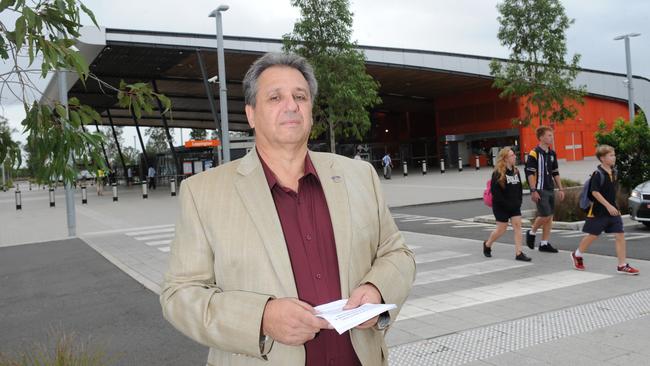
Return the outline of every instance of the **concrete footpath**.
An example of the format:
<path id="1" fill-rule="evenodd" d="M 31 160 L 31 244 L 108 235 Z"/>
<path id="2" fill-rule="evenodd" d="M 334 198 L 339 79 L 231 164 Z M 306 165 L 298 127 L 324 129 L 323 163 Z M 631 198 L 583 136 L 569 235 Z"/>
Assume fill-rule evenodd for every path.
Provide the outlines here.
<path id="1" fill-rule="evenodd" d="M 525 249 L 534 260 L 529 263 L 515 261 L 513 245 L 496 243 L 491 259 L 483 258 L 480 241 L 425 234 L 403 232 L 408 244 L 416 255 L 417 277 L 411 294 L 394 326 L 387 333 L 391 365 L 645 365 L 650 357 L 650 289 L 650 262 L 633 260 L 632 264 L 641 270 L 640 276 L 626 276 L 615 273 L 616 258 L 586 254 L 585 259 L 586 271 L 582 272 L 572 269 L 569 253 L 547 254 Z M 119 202 L 112 202 L 110 195 L 102 197 L 90 195 L 88 206 L 77 204 L 78 236 L 105 258 L 154 293 L 158 293 L 167 262 L 177 213 L 177 198 L 170 196 L 167 188 L 161 187 L 146 200 L 141 199 L 139 189 L 122 189 Z M 57 196 L 57 208 L 47 208 L 47 193 L 39 191 L 24 192 L 23 210 L 15 212 L 12 191 L 0 195 L 0 247 L 66 236 L 64 201 Z M 489 171 L 484 169 L 480 171 L 452 172 L 403 177 L 397 175 L 390 181 L 382 181 L 389 204 L 395 206 L 480 197 Z M 591 170 L 594 162 L 581 162 L 561 168 L 576 175 L 575 179 Z M 159 306 L 152 306 L 150 312 L 159 313 Z M 398 220 L 404 214 L 393 215 Z"/>

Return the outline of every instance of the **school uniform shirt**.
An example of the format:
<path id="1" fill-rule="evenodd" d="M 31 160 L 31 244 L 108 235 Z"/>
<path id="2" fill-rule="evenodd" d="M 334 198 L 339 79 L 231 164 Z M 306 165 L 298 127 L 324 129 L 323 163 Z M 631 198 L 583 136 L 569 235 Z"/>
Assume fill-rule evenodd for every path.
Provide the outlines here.
<path id="1" fill-rule="evenodd" d="M 518 170 L 512 169 L 506 169 L 506 182 L 503 188 L 499 182 L 499 175 L 497 171 L 492 174 L 491 189 L 493 206 L 501 207 L 509 211 L 520 208 L 522 203 L 522 187 L 521 178 Z"/>
<path id="2" fill-rule="evenodd" d="M 539 146 L 536 146 L 529 154 L 525 170 L 527 178 L 532 175 L 536 176 L 537 182 L 535 187 L 530 187 L 539 190 L 553 190 L 555 186 L 553 179 L 554 177 L 559 175 L 559 170 L 556 153 L 550 148 L 546 151 Z"/>
<path id="3" fill-rule="evenodd" d="M 590 187 L 589 189 L 590 193 L 598 192 L 613 206 L 619 209 L 616 202 L 616 197 L 618 189 L 618 183 L 616 173 L 614 170 L 611 174 L 607 172 L 600 166 L 598 166 L 597 172 L 606 179 L 603 179 L 595 173 L 592 176 L 590 180 Z M 606 207 L 593 197 L 591 206 L 586 217 L 596 217 L 611 216 Z"/>

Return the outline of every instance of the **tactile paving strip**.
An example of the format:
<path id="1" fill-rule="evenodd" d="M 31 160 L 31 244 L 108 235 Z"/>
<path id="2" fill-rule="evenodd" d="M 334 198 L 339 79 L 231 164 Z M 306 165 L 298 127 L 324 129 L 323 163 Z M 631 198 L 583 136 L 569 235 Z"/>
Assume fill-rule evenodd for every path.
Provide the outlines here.
<path id="1" fill-rule="evenodd" d="M 488 358 L 543 343 L 650 315 L 650 290 L 644 290 L 630 294 L 529 317 L 439 337 L 391 348 L 389 355 L 389 365 L 427 366 L 436 365 L 453 366 Z"/>

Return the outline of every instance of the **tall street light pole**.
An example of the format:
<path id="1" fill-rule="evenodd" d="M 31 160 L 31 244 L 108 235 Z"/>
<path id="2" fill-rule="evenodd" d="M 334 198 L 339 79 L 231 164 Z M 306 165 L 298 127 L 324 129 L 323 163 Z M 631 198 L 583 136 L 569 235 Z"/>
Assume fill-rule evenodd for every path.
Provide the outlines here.
<path id="1" fill-rule="evenodd" d="M 227 85 L 225 71 L 222 25 L 222 19 L 221 12 L 229 10 L 229 5 L 221 5 L 209 14 L 209 17 L 216 17 L 216 26 L 218 54 L 218 71 L 219 93 L 220 106 L 221 128 L 221 142 L 223 153 L 223 162 L 230 162 L 230 148 L 229 133 L 228 118 L 227 95 Z"/>
<path id="2" fill-rule="evenodd" d="M 627 76 L 628 98 L 629 119 L 632 123 L 635 113 L 633 97 L 633 80 L 631 68 L 630 38 L 640 36 L 640 33 L 630 33 L 615 37 L 614 40 L 620 40 L 624 39 L 625 41 L 626 60 Z"/>

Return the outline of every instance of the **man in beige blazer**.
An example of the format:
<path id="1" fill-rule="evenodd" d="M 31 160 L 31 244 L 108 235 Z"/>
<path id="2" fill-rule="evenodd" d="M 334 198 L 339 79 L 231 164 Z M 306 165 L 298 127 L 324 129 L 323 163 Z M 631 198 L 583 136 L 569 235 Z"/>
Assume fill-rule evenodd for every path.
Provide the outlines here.
<path id="1" fill-rule="evenodd" d="M 369 163 L 336 155 L 308 151 L 307 143 L 312 124 L 312 105 L 317 93 L 317 84 L 311 67 L 301 56 L 269 53 L 257 60 L 248 71 L 243 83 L 247 118 L 256 135 L 256 147 L 243 158 L 186 179 L 180 187 L 180 216 L 171 250 L 171 257 L 160 300 L 165 318 L 189 338 L 210 347 L 207 365 L 387 365 L 387 350 L 383 335 L 397 316 L 411 288 L 415 272 L 415 262 L 385 203 L 376 172 Z M 332 300 L 348 298 L 347 309 L 366 303 L 395 303 L 398 308 L 368 321 L 339 336 L 326 321 L 314 315 L 317 301 Z M 301 233 L 314 229 L 314 237 Z"/>

